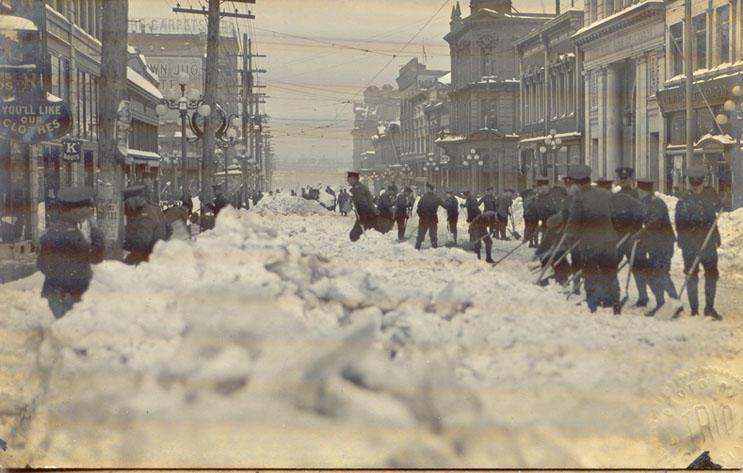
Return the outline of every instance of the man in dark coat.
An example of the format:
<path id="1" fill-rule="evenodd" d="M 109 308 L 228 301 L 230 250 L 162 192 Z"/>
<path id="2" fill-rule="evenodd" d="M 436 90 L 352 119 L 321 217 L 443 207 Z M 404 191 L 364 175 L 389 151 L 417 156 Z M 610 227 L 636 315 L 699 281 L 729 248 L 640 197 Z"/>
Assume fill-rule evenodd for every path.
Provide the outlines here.
<path id="1" fill-rule="evenodd" d="M 511 240 L 507 235 L 507 229 L 509 218 L 511 214 L 511 207 L 513 200 L 511 193 L 507 190 L 496 198 L 496 204 L 497 221 L 496 228 L 496 237 L 501 240 Z"/>
<path id="2" fill-rule="evenodd" d="M 338 207 L 340 212 L 342 216 L 347 216 L 350 209 L 350 201 L 351 197 L 345 189 L 341 189 L 338 195 Z"/>
<path id="3" fill-rule="evenodd" d="M 584 165 L 576 165 L 571 167 L 568 175 L 578 188 L 570 209 L 566 230 L 566 244 L 569 248 L 574 242 L 579 240 L 587 300 L 590 311 L 594 313 L 599 306 L 612 307 L 616 315 L 622 313 L 619 301 L 619 285 L 617 275 L 616 235 L 611 218 L 612 209 L 611 202 L 611 194 L 607 190 L 591 187 L 591 167 Z"/>
<path id="4" fill-rule="evenodd" d="M 656 307 L 645 314 L 652 317 L 665 303 L 665 292 L 672 298 L 678 299 L 678 295 L 670 275 L 670 266 L 676 240 L 675 234 L 670 221 L 669 212 L 665 202 L 654 194 L 654 181 L 646 179 L 637 179 L 638 194 L 644 207 L 643 220 L 644 228 L 640 236 L 640 247 L 647 262 L 647 281 L 656 300 Z"/>
<path id="5" fill-rule="evenodd" d="M 722 319 L 714 307 L 717 281 L 719 277 L 717 248 L 722 244 L 718 227 L 713 228 L 717 214 L 721 209 L 720 201 L 714 193 L 704 191 L 704 182 L 708 171 L 703 167 L 690 167 L 687 174 L 690 188 L 678 201 L 675 213 L 675 220 L 678 237 L 678 244 L 681 249 L 684 262 L 684 271 L 687 275 L 692 269 L 693 262 L 699 255 L 700 261 L 696 268 L 691 272 L 686 289 L 692 315 L 698 315 L 699 308 L 698 293 L 698 279 L 699 265 L 703 266 L 705 274 L 705 304 L 704 315 L 709 316 L 716 320 Z M 706 247 L 702 248 L 705 238 L 712 228 L 711 238 Z"/>
<path id="6" fill-rule="evenodd" d="M 494 263 L 492 256 L 492 245 L 493 241 L 491 237 L 490 228 L 494 227 L 497 217 L 496 212 L 488 211 L 478 215 L 471 221 L 468 229 L 470 241 L 473 245 L 473 248 L 479 259 L 481 259 L 481 248 L 483 240 L 485 244 L 486 262 L 490 263 Z"/>
<path id="7" fill-rule="evenodd" d="M 437 247 L 438 211 L 439 206 L 444 206 L 443 200 L 434 193 L 434 186 L 429 183 L 426 184 L 427 192 L 421 198 L 418 203 L 417 209 L 417 213 L 419 217 L 419 222 L 418 233 L 415 247 L 419 251 L 427 233 L 430 235 L 432 249 Z"/>
<path id="8" fill-rule="evenodd" d="M 396 195 L 394 207 L 394 218 L 397 225 L 398 235 L 398 240 L 402 242 L 405 238 L 405 233 L 407 221 L 409 218 L 413 203 L 412 189 L 405 187 L 405 189 Z"/>
<path id="9" fill-rule="evenodd" d="M 59 191 L 57 199 L 59 218 L 40 239 L 40 249 L 37 261 L 37 267 L 45 277 L 41 295 L 46 299 L 55 318 L 61 318 L 77 303 L 88 288 L 92 275 L 91 265 L 102 261 L 105 247 L 103 233 L 91 223 L 93 212 L 93 190 L 89 188 L 67 188 Z"/>
<path id="10" fill-rule="evenodd" d="M 378 229 L 381 233 L 385 234 L 391 230 L 394 224 L 394 215 L 393 215 L 396 196 L 393 185 L 389 185 L 385 191 L 380 195 L 377 206 L 379 213 L 378 219 L 377 221 Z"/>
<path id="11" fill-rule="evenodd" d="M 160 215 L 159 209 L 147 203 L 144 197 L 144 186 L 136 185 L 124 190 L 124 200 L 126 220 L 127 220 L 123 245 L 123 249 L 130 252 L 125 259 L 125 263 L 133 265 L 148 261 L 150 255 L 157 241 L 167 239 L 167 228 L 165 222 L 165 217 Z"/>
<path id="12" fill-rule="evenodd" d="M 368 188 L 359 181 L 360 177 L 358 172 L 348 172 L 347 177 L 347 182 L 350 187 L 350 192 L 352 201 L 357 214 L 357 219 L 353 227 L 350 232 L 349 237 L 352 242 L 357 242 L 366 229 L 375 228 L 377 224 L 378 210 L 374 204 L 372 195 Z"/>
<path id="13" fill-rule="evenodd" d="M 521 193 L 523 207 L 524 231 L 523 241 L 529 241 L 529 248 L 534 248 L 538 246 L 538 234 L 539 218 L 536 207 L 536 192 L 532 189 L 527 189 Z"/>
<path id="14" fill-rule="evenodd" d="M 477 216 L 481 214 L 477 198 L 468 190 L 464 192 L 465 202 L 462 206 L 466 208 L 467 214 L 467 223 L 471 223 Z"/>
<path id="15" fill-rule="evenodd" d="M 636 247 L 634 260 L 630 269 L 632 273 L 638 292 L 638 298 L 635 307 L 646 307 L 649 301 L 647 287 L 648 262 L 646 257 L 647 253 L 638 239 L 639 233 L 643 226 L 644 205 L 640 202 L 638 191 L 633 185 L 634 169 L 629 167 L 621 167 L 616 170 L 620 191 L 612 194 L 612 220 L 617 236 L 621 240 L 629 234 L 617 251 L 620 263 L 625 258 L 630 262 L 633 247 Z"/>
<path id="16" fill-rule="evenodd" d="M 484 211 L 490 211 L 497 212 L 497 199 L 494 193 L 494 187 L 489 187 L 486 191 L 485 195 L 479 199 L 478 203 L 478 207 L 482 206 Z"/>
<path id="17" fill-rule="evenodd" d="M 213 187 L 215 196 L 213 205 L 214 209 L 215 219 L 221 210 L 229 205 L 229 201 L 224 194 L 224 189 L 222 184 L 218 184 Z"/>
<path id="18" fill-rule="evenodd" d="M 536 202 L 536 211 L 540 221 L 540 233 L 544 234 L 547 230 L 546 225 L 547 219 L 561 210 L 563 201 L 567 194 L 566 189 L 558 186 L 550 187 L 547 178 L 538 178 L 537 181 L 538 184 Z"/>
<path id="19" fill-rule="evenodd" d="M 443 205 L 447 212 L 447 222 L 448 230 L 453 236 L 453 240 L 456 245 L 457 241 L 457 228 L 459 216 L 459 203 L 452 191 L 448 191 Z"/>

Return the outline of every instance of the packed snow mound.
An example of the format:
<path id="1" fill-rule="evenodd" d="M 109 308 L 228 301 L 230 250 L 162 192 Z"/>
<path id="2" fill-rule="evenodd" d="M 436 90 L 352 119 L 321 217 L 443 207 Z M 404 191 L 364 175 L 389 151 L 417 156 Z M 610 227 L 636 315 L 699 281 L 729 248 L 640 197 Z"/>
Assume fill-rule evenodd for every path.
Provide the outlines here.
<path id="1" fill-rule="evenodd" d="M 97 460 L 105 464 L 145 465 L 151 463 L 194 466 L 247 464 L 301 466 L 305 460 L 314 465 L 333 465 L 331 452 L 311 454 L 298 449 L 275 446 L 281 462 L 271 464 L 270 439 L 261 450 L 251 438 L 259 434 L 255 425 L 291 426 L 301 431 L 327 422 L 364 425 L 369 431 L 353 441 L 362 443 L 365 454 L 383 454 L 368 465 L 416 465 L 402 453 L 394 453 L 402 444 L 390 441 L 380 453 L 373 430 L 403 431 L 417 439 L 409 449 L 445 430 L 481 423 L 477 397 L 458 386 L 446 357 L 390 361 L 390 351 L 400 347 L 396 336 L 409 331 L 412 318 L 437 324 L 429 306 L 432 302 L 451 318 L 467 309 L 467 296 L 452 288 L 415 300 L 406 300 L 406 293 L 389 290 L 382 279 L 348 266 L 330 264 L 326 258 L 308 253 L 256 215 L 227 208 L 221 212 L 215 229 L 192 243 L 177 240 L 157 245 L 148 264 L 132 267 L 109 261 L 95 267 L 93 280 L 81 303 L 51 326 L 41 351 L 40 364 L 51 375 L 47 393 L 36 422 L 38 462 L 89 464 L 88 451 L 117 443 L 125 454 L 115 448 Z M 453 448 L 445 442 L 431 451 L 440 463 L 420 463 L 432 466 L 454 466 L 448 459 Z M 240 441 L 213 432 L 224 422 L 236 424 Z M 131 443 L 143 431 L 158 440 Z M 159 436 L 150 429 L 173 427 Z M 250 447 L 234 449 L 235 444 L 251 443 Z M 50 430 L 60 418 L 69 420 Z M 431 386 L 447 386 L 443 392 Z"/>
<path id="2" fill-rule="evenodd" d="M 721 236 L 722 244 L 719 250 L 720 263 L 721 269 L 724 273 L 723 278 L 729 278 L 735 284 L 743 286 L 743 209 L 738 209 L 732 212 L 724 213 L 721 217 L 718 225 Z"/>
<path id="3" fill-rule="evenodd" d="M 299 215 L 304 216 L 311 215 L 324 214 L 329 211 L 317 201 L 313 200 L 308 200 L 298 196 L 292 196 L 289 194 L 278 193 L 280 194 L 268 195 L 264 196 L 253 208 L 254 211 L 262 215 Z"/>

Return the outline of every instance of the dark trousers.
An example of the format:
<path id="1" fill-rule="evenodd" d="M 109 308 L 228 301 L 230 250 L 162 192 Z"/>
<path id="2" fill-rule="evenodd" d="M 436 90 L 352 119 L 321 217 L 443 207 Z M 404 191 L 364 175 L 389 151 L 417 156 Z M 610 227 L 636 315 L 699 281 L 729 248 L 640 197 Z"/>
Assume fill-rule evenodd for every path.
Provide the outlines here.
<path id="1" fill-rule="evenodd" d="M 396 216 L 395 221 L 397 225 L 398 237 L 399 240 L 404 240 L 405 238 L 405 234 L 407 219 L 407 217 L 397 217 Z"/>
<path id="2" fill-rule="evenodd" d="M 457 240 L 457 228 L 458 220 L 459 216 L 457 215 L 458 216 L 451 217 L 447 220 L 449 232 L 453 235 L 453 239 L 456 244 Z"/>
<path id="3" fill-rule="evenodd" d="M 507 232 L 508 216 L 503 217 L 499 215 L 497 218 L 495 230 L 496 232 L 496 238 L 503 240 L 508 239 Z"/>
<path id="4" fill-rule="evenodd" d="M 438 222 L 434 219 L 429 219 L 421 217 L 419 223 L 417 238 L 415 248 L 417 249 L 421 249 L 421 245 L 425 238 L 427 233 L 429 234 L 432 248 L 437 248 L 437 232 Z"/>
<path id="5" fill-rule="evenodd" d="M 538 227 L 539 221 L 531 219 L 524 219 L 525 227 L 523 241 L 529 241 L 529 247 L 532 248 L 538 246 Z"/>
<path id="6" fill-rule="evenodd" d="M 620 289 L 617 274 L 617 255 L 613 243 L 609 246 L 587 249 L 582 252 L 583 268 L 585 280 L 585 286 L 587 302 L 592 313 L 598 306 L 611 307 L 619 304 Z"/>
<path id="7" fill-rule="evenodd" d="M 375 227 L 375 217 L 367 217 L 365 218 L 361 218 L 356 221 L 349 234 L 350 241 L 354 242 L 358 241 L 364 232 L 365 231 Z"/>
<path id="8" fill-rule="evenodd" d="M 470 240 L 473 244 L 473 248 L 479 259 L 481 259 L 481 253 L 482 243 L 485 243 L 486 261 L 492 261 L 492 245 L 493 241 L 490 235 L 488 227 L 475 225 L 470 227 L 469 232 Z"/>
<path id="9" fill-rule="evenodd" d="M 719 278 L 717 248 L 705 249 L 701 255 L 700 262 L 695 269 L 688 281 L 687 288 L 687 292 L 690 308 L 692 312 L 698 312 L 699 306 L 698 296 L 699 266 L 703 266 L 705 274 L 705 309 L 713 309 L 716 295 L 716 285 Z M 684 262 L 684 273 L 688 274 L 697 255 L 697 251 L 682 248 L 682 254 Z"/>
<path id="10" fill-rule="evenodd" d="M 656 300 L 656 305 L 661 307 L 665 302 L 665 293 L 674 298 L 679 298 L 674 284 L 670 277 L 670 266 L 673 250 L 669 252 L 648 252 L 648 269 L 647 273 L 648 279 L 648 284 Z"/>
<path id="11" fill-rule="evenodd" d="M 648 294 L 647 290 L 648 284 L 648 269 L 649 265 L 646 254 L 642 247 L 642 243 L 639 243 L 635 253 L 635 258 L 631 270 L 638 292 L 638 302 L 648 302 Z M 629 238 L 618 248 L 619 259 L 620 263 L 624 257 L 630 262 L 632 249 L 634 242 L 633 238 Z M 620 234 L 620 238 L 624 236 Z"/>

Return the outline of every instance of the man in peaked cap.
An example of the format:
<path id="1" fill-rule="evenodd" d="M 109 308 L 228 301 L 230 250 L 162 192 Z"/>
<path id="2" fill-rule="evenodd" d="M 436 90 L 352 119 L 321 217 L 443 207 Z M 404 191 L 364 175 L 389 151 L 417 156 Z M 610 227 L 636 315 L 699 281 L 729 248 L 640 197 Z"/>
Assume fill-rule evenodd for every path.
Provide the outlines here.
<path id="1" fill-rule="evenodd" d="M 690 189 L 680 198 L 677 204 L 675 214 L 675 220 L 678 237 L 678 245 L 681 249 L 684 262 L 684 272 L 691 275 L 686 288 L 692 316 L 698 315 L 699 306 L 698 295 L 698 277 L 699 265 L 703 266 L 705 274 L 705 304 L 704 315 L 709 316 L 716 320 L 723 319 L 714 308 L 717 281 L 719 277 L 717 248 L 722 244 L 718 227 L 712 228 L 716 220 L 717 214 L 721 209 L 720 202 L 715 193 L 704 191 L 704 184 L 707 174 L 707 169 L 701 166 L 694 166 L 686 170 Z M 706 246 L 703 246 L 707 235 L 712 229 L 712 235 Z M 699 264 L 692 270 L 692 265 L 698 255 L 700 259 Z"/>
<path id="2" fill-rule="evenodd" d="M 635 172 L 634 168 L 625 166 L 626 167 L 618 167 L 616 171 L 618 182 L 618 184 L 621 188 L 620 192 L 628 194 L 635 198 L 638 198 L 638 194 L 633 184 L 633 180 L 635 176 Z"/>
<path id="3" fill-rule="evenodd" d="M 594 182 L 597 187 L 607 190 L 611 191 L 612 189 L 613 184 L 613 180 L 609 179 L 605 177 L 600 177 L 594 180 Z"/>
<path id="4" fill-rule="evenodd" d="M 91 221 L 93 214 L 94 194 L 91 188 L 66 188 L 59 192 L 57 200 L 59 218 L 41 238 L 37 267 L 45 276 L 42 292 L 42 297 L 47 299 L 50 308 L 55 318 L 60 318 L 78 302 L 88 287 L 92 274 L 91 265 L 99 262 L 103 259 L 104 247 L 104 236 Z"/>
<path id="5" fill-rule="evenodd" d="M 595 312 L 599 306 L 612 307 L 616 316 L 622 312 L 619 303 L 619 285 L 617 277 L 617 262 L 615 245 L 618 240 L 611 221 L 611 192 L 591 186 L 591 167 L 584 165 L 571 166 L 568 176 L 573 182 L 575 196 L 570 208 L 566 229 L 566 246 L 571 247 L 574 242 L 579 241 L 578 247 L 580 250 L 585 281 L 586 299 L 591 312 Z"/>
<path id="6" fill-rule="evenodd" d="M 377 227 L 378 210 L 374 204 L 372 195 L 367 186 L 360 182 L 360 176 L 358 172 L 350 171 L 347 174 L 347 182 L 350 187 L 351 198 L 357 215 L 357 219 L 348 236 L 352 242 L 357 242 L 365 230 Z"/>
<path id="7" fill-rule="evenodd" d="M 434 193 L 434 186 L 427 182 L 426 187 L 427 191 L 421 198 L 418 203 L 417 209 L 417 213 L 419 217 L 419 222 L 418 233 L 415 248 L 420 250 L 423 241 L 428 233 L 430 237 L 432 248 L 436 248 L 438 242 L 437 238 L 438 222 L 438 207 L 444 207 L 444 203 L 441 198 Z"/>
<path id="8" fill-rule="evenodd" d="M 654 190 L 654 181 L 649 179 L 637 179 L 637 188 L 644 208 L 643 219 L 644 228 L 638 252 L 642 252 L 647 264 L 647 282 L 656 300 L 656 307 L 645 314 L 652 317 L 665 303 L 665 292 L 672 298 L 678 299 L 678 295 L 670 275 L 670 265 L 674 250 L 676 238 L 670 220 L 668 208 L 663 200 L 656 196 Z"/>
<path id="9" fill-rule="evenodd" d="M 451 233 L 455 244 L 457 243 L 457 228 L 459 216 L 459 203 L 452 190 L 448 190 L 444 202 L 444 206 L 447 212 L 447 224 L 449 232 Z"/>

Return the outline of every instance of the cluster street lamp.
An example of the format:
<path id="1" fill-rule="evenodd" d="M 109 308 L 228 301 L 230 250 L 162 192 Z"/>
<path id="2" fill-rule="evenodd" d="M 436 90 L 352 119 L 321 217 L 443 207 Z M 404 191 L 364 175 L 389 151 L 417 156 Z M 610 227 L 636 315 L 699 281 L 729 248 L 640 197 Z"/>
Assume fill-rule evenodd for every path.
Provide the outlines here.
<path id="1" fill-rule="evenodd" d="M 552 162 L 554 182 L 557 185 L 558 175 L 557 155 L 558 151 L 566 152 L 567 148 L 562 145 L 562 139 L 556 136 L 558 131 L 552 129 L 544 141 L 544 145 L 540 147 L 540 152 L 544 155 L 546 155 L 547 151 L 551 149 L 553 156 Z M 566 174 L 569 169 L 569 155 L 566 159 Z"/>
<path id="2" fill-rule="evenodd" d="M 227 121 L 227 126 L 226 130 L 217 133 L 216 140 L 217 154 L 223 157 L 224 165 L 224 191 L 227 192 L 228 188 L 228 161 L 227 150 L 233 147 L 239 143 L 238 136 L 238 131 L 242 122 L 240 117 L 236 115 L 231 115 Z"/>
<path id="3" fill-rule="evenodd" d="M 475 149 L 471 149 L 469 154 L 465 158 L 462 164 L 470 169 L 470 178 L 471 180 L 470 187 L 473 193 L 477 193 L 476 184 L 476 179 L 478 168 L 482 168 L 484 162 L 478 154 L 477 154 Z"/>
<path id="4" fill-rule="evenodd" d="M 185 72 L 180 72 L 177 78 L 180 90 L 176 89 L 171 89 L 168 93 L 167 97 L 162 99 L 161 103 L 157 105 L 156 110 L 157 114 L 161 117 L 167 114 L 168 110 L 175 110 L 179 112 L 181 123 L 181 187 L 184 194 L 187 192 L 187 142 L 186 127 L 189 112 L 196 112 L 200 115 L 205 117 L 211 115 L 211 107 L 204 102 L 199 91 L 192 88 L 186 91 L 189 80 L 189 75 Z"/>
<path id="5" fill-rule="evenodd" d="M 724 110 L 728 114 L 722 113 L 717 115 L 716 121 L 721 127 L 729 123 L 735 141 L 730 159 L 731 164 L 732 190 L 732 210 L 743 207 L 743 164 L 740 151 L 741 141 L 741 137 L 743 134 L 743 85 L 735 85 L 732 89 L 733 99 L 727 100 L 724 104 Z"/>

